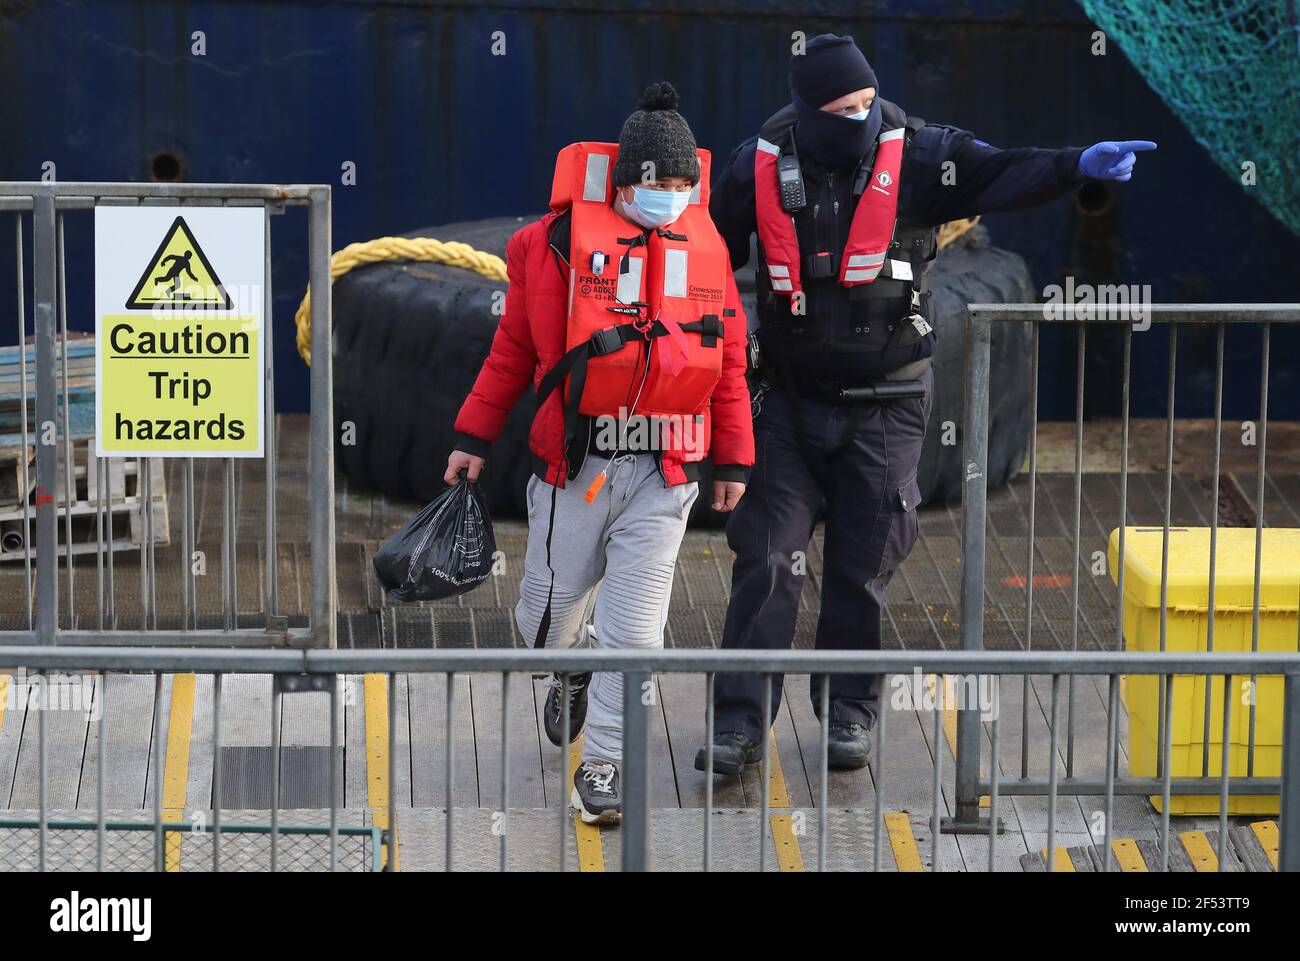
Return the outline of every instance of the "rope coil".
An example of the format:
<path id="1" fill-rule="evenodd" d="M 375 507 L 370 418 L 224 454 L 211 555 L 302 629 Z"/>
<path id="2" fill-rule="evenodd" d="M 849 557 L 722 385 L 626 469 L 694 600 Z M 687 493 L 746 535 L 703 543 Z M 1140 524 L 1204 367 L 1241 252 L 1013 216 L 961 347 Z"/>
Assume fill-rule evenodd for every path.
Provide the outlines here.
<path id="1" fill-rule="evenodd" d="M 507 282 L 506 266 L 503 259 L 493 254 L 478 250 L 465 243 L 440 241 L 432 238 L 408 238 L 387 236 L 368 241 L 353 243 L 334 253 L 331 258 L 331 283 L 347 272 L 359 266 L 393 260 L 408 260 L 430 262 L 470 269 L 492 280 Z M 299 354 L 307 364 L 311 363 L 311 329 L 310 306 L 311 291 L 309 287 L 295 314 L 296 343 Z"/>

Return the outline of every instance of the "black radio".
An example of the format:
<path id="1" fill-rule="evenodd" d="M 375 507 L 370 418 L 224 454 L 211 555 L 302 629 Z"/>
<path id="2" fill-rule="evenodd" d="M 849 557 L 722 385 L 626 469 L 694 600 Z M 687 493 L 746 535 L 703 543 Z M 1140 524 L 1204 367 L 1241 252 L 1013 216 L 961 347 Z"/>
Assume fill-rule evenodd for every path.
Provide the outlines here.
<path id="1" fill-rule="evenodd" d="M 795 213 L 805 208 L 807 204 L 805 191 L 798 159 L 794 154 L 780 154 L 777 161 L 778 184 L 781 207 L 788 213 Z"/>

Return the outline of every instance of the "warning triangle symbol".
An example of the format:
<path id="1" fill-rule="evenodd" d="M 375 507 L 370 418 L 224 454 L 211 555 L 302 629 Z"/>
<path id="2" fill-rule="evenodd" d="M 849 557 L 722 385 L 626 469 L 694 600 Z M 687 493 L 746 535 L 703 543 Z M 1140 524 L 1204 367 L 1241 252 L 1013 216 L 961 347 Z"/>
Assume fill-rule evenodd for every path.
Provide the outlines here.
<path id="1" fill-rule="evenodd" d="M 222 310 L 233 310 L 232 301 L 183 216 L 178 216 L 169 228 L 126 303 L 126 308 L 133 310 L 150 310 L 158 308 Z"/>

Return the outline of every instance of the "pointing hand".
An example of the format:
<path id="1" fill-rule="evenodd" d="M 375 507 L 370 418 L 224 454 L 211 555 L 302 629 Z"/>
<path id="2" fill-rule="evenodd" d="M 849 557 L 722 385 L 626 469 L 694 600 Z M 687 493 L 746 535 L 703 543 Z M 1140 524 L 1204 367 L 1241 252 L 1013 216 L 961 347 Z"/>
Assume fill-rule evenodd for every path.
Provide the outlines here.
<path id="1" fill-rule="evenodd" d="M 1141 140 L 1130 141 L 1104 141 L 1087 148 L 1080 157 L 1078 165 L 1079 171 L 1086 176 L 1094 179 L 1124 181 L 1130 181 L 1138 152 L 1157 150 L 1157 143 Z"/>

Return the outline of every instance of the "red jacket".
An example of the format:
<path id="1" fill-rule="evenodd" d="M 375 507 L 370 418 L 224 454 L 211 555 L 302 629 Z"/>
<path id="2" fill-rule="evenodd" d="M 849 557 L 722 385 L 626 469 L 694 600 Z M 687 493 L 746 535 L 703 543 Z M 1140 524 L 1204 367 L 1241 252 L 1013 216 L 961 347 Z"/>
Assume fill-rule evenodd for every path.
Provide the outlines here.
<path id="1" fill-rule="evenodd" d="M 516 232 L 508 242 L 506 255 L 509 283 L 504 311 L 487 357 L 455 421 L 458 449 L 482 457 L 500 434 L 509 413 L 527 387 L 535 388 L 565 353 L 569 272 L 567 239 L 558 243 L 552 236 L 558 226 L 567 235 L 568 218 L 553 211 Z M 724 324 L 723 370 L 705 415 L 705 435 L 709 441 L 708 453 L 717 479 L 744 481 L 755 456 L 746 368 L 747 323 L 733 276 L 728 268 L 726 306 L 736 311 Z M 546 482 L 565 486 L 564 430 L 561 391 L 554 391 L 531 423 L 529 448 L 540 461 L 537 472 Z M 669 486 L 694 479 L 684 461 L 684 451 L 669 449 L 661 453 L 661 470 Z M 571 470 L 585 457 L 585 450 L 574 449 Z"/>

